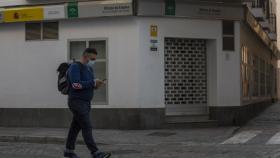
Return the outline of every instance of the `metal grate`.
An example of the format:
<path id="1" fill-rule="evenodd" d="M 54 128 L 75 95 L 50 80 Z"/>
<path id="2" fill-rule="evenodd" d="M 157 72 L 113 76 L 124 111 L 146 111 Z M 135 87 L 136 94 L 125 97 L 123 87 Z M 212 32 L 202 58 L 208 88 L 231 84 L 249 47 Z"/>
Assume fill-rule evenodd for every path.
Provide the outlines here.
<path id="1" fill-rule="evenodd" d="M 207 68 L 206 45 L 206 40 L 196 39 L 169 38 L 168 38 L 166 38 L 165 41 L 165 105 L 174 105 L 197 104 L 207 104 Z"/>

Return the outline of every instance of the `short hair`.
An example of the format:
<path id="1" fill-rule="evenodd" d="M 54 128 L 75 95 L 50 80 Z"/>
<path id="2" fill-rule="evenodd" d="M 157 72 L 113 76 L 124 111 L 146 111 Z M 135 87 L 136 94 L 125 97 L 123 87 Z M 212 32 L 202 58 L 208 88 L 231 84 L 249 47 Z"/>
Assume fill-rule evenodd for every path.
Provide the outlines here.
<path id="1" fill-rule="evenodd" d="M 96 54 L 97 55 L 98 54 L 96 49 L 94 48 L 86 48 L 83 53 L 83 55 L 92 54 Z"/>

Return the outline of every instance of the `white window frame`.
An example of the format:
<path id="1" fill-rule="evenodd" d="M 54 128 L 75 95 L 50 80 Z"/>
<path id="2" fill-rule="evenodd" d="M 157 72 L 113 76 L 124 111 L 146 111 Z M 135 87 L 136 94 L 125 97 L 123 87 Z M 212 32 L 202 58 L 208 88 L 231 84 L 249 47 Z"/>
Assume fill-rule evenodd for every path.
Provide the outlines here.
<path id="1" fill-rule="evenodd" d="M 236 34 L 235 21 L 233 20 L 226 20 L 222 21 L 222 50 L 225 52 L 232 52 L 236 51 L 236 46 L 235 48 L 236 44 Z M 225 29 L 223 26 L 224 21 L 229 21 L 233 22 L 233 34 L 225 34 L 223 33 L 223 29 Z M 230 50 L 224 49 L 224 37 L 234 38 L 233 39 L 233 43 L 234 41 L 233 46 L 233 50 Z"/>
<path id="2" fill-rule="evenodd" d="M 58 41 L 60 38 L 60 25 L 59 21 L 41 21 L 37 22 L 26 22 L 25 25 L 25 40 L 26 42 L 39 41 Z M 46 39 L 42 38 L 44 37 L 44 28 L 43 24 L 45 23 L 49 23 L 47 22 L 57 22 L 58 24 L 58 38 L 56 39 Z M 40 39 L 36 40 L 27 40 L 26 37 L 26 24 L 27 24 L 30 23 L 36 23 L 40 24 L 41 29 L 40 34 Z"/>
<path id="3" fill-rule="evenodd" d="M 106 85 L 107 83 L 106 90 L 106 98 L 105 102 L 95 102 L 94 105 L 109 105 L 109 66 L 108 49 L 108 38 L 79 38 L 77 39 L 68 39 L 67 42 L 67 60 L 69 61 L 73 60 L 69 58 L 71 57 L 70 50 L 70 42 L 86 42 L 86 48 L 90 47 L 89 46 L 89 42 L 92 41 L 105 41 L 106 45 L 106 59 L 98 59 L 98 57 L 97 56 L 96 62 L 102 61 L 100 62 L 106 62 L 106 78 L 107 76 Z M 80 59 L 75 59 L 78 60 Z M 92 102 L 91 104 L 93 104 Z"/>

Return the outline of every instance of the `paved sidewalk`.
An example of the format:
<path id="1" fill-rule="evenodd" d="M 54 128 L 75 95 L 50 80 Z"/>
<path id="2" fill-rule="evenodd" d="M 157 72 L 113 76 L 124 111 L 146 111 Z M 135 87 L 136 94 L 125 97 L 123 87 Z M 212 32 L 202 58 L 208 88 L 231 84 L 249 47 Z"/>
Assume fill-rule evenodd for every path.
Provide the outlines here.
<path id="1" fill-rule="evenodd" d="M 253 126 L 257 127 L 258 126 L 273 126 L 275 128 L 280 128 L 280 102 L 278 102 L 269 107 L 263 112 L 255 118 L 250 121 L 246 126 L 250 127 Z"/>
<path id="2" fill-rule="evenodd" d="M 205 128 L 201 129 L 197 128 L 193 129 L 167 130 L 94 130 L 94 136 L 98 145 L 135 145 L 139 144 L 144 145 L 150 145 L 180 143 L 202 143 L 209 143 L 218 142 L 223 140 L 233 135 L 236 130 L 240 128 L 236 127 L 221 127 L 217 128 Z M 6 128 L 0 127 L 0 142 L 23 142 L 30 143 L 53 144 L 64 144 L 67 134 L 67 129 L 36 128 Z M 80 144 L 84 144 L 80 133 L 77 143 Z"/>
<path id="3" fill-rule="evenodd" d="M 114 158 L 152 158 L 156 157 L 167 158 L 243 158 L 280 158 L 280 102 L 270 107 L 264 112 L 241 128 L 237 127 L 194 128 L 185 129 L 143 130 L 94 130 L 94 136 L 100 149 L 104 151 L 112 152 Z M 22 128 L 0 128 L 0 158 L 61 158 L 64 149 L 65 138 L 67 134 L 67 129 L 62 129 Z M 76 146 L 76 153 L 83 158 L 90 158 L 89 151 L 84 144 L 80 135 L 77 143 L 82 144 Z"/>

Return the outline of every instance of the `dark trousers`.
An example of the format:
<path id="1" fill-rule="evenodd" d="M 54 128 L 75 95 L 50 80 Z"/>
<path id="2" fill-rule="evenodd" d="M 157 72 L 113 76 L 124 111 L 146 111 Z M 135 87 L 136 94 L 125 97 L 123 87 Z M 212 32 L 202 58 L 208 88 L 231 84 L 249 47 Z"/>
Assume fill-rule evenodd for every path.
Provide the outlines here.
<path id="1" fill-rule="evenodd" d="M 82 135 L 85 143 L 92 154 L 99 150 L 98 149 L 93 137 L 92 131 L 92 127 L 91 123 L 90 114 L 91 107 L 90 106 L 90 102 L 85 101 L 77 99 L 68 99 L 68 105 L 73 115 L 72 123 L 71 124 L 68 135 L 66 145 L 66 149 L 70 150 L 74 150 L 77 137 L 81 129 L 82 131 Z"/>

